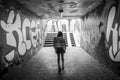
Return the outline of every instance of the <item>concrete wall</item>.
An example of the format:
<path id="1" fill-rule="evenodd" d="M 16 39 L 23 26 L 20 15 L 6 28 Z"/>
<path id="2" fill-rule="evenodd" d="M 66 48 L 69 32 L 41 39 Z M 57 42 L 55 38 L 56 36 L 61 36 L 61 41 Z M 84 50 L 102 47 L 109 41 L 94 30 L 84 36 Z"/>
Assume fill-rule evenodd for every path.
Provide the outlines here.
<path id="1" fill-rule="evenodd" d="M 120 41 L 119 43 L 120 35 L 120 5 L 120 1 L 118 0 L 104 0 L 104 1 L 99 3 L 101 4 L 87 14 L 82 18 L 82 24 L 81 31 L 82 29 L 81 38 L 81 47 L 83 48 L 94 57 L 100 61 L 98 62 L 101 62 L 105 64 L 111 68 L 114 71 L 120 74 L 120 64 Z"/>
<path id="2" fill-rule="evenodd" d="M 42 45 L 43 35 L 42 29 L 43 29 L 41 25 L 41 21 L 39 17 L 35 16 L 35 14 L 22 7 L 22 5 L 21 5 L 16 2 L 9 1 L 8 3 L 3 1 L 0 1 L 0 76 L 10 68 L 17 64 L 22 63 L 26 61 L 32 57 L 34 55 L 35 55 Z"/>

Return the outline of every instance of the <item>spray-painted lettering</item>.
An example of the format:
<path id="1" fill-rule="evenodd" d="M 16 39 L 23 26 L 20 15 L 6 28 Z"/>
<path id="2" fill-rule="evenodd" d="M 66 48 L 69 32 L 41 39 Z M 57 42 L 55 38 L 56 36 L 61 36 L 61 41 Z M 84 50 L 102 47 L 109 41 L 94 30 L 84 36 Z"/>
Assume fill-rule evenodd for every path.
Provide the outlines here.
<path id="1" fill-rule="evenodd" d="M 15 48 L 17 48 L 18 52 L 20 56 L 24 56 L 27 50 L 29 50 L 32 46 L 32 44 L 34 48 L 35 47 L 37 46 L 37 41 L 40 37 L 39 38 L 40 34 L 40 30 L 37 29 L 41 29 L 39 27 L 40 23 L 38 20 L 36 25 L 36 23 L 33 19 L 30 23 L 30 20 L 27 18 L 26 17 L 23 21 L 23 24 L 21 18 L 21 17 L 19 13 L 15 13 L 14 10 L 10 10 L 8 14 L 8 17 L 6 22 L 2 20 L 0 22 L 1 26 L 4 31 L 6 31 L 6 44 Z M 5 61 L 6 60 L 9 62 L 13 61 L 13 60 L 15 56 L 15 50 L 17 49 L 13 49 L 11 52 L 7 53 L 6 52 L 5 59 L 6 57 Z M 17 33 L 17 38 L 14 34 L 14 32 Z"/>
<path id="2" fill-rule="evenodd" d="M 114 18 L 115 20 L 116 8 L 114 5 L 110 10 L 108 18 L 107 28 L 106 37 L 107 42 L 110 44 L 109 53 L 110 57 L 113 61 L 118 62 L 120 61 L 120 45 L 119 42 L 120 44 L 119 39 L 119 35 L 120 37 L 119 32 L 120 28 L 118 23 L 115 23 Z M 111 41 L 113 42 L 110 42 Z"/>

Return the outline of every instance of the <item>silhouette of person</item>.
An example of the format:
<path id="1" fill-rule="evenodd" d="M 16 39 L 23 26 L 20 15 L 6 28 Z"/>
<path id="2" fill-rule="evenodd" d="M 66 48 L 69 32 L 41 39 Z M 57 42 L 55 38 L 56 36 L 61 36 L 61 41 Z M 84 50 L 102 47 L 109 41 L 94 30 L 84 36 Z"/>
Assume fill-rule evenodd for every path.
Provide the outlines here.
<path id="1" fill-rule="evenodd" d="M 61 72 L 61 69 L 63 70 L 64 70 L 64 55 L 66 48 L 65 39 L 63 39 L 63 34 L 60 30 L 57 35 L 57 37 L 59 40 L 61 44 L 61 46 L 57 47 L 55 45 L 55 41 L 56 41 L 54 37 L 54 45 L 55 51 L 57 54 L 57 59 L 58 67 L 58 71 Z M 60 57 L 62 61 L 62 68 L 61 67 L 60 64 Z"/>

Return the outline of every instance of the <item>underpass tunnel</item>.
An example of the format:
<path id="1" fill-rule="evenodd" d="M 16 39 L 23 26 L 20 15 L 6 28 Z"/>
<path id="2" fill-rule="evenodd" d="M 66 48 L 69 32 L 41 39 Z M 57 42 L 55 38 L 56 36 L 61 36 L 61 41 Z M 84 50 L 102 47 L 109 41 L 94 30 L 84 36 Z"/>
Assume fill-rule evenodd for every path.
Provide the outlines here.
<path id="1" fill-rule="evenodd" d="M 120 64 L 119 45 L 119 32 L 120 4 L 120 0 L 0 0 L 0 80 L 120 80 L 120 67 L 119 62 Z M 58 31 L 63 31 L 63 37 L 67 46 L 66 51 L 64 55 L 65 63 L 65 68 L 60 75 L 58 71 L 57 60 L 57 55 L 53 46 L 54 39 L 57 35 Z"/>

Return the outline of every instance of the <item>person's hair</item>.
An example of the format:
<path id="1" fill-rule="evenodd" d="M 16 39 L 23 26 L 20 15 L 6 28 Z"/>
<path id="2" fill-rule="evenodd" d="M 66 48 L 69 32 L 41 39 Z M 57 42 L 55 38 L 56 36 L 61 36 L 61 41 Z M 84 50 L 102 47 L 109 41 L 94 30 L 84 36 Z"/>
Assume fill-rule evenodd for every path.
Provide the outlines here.
<path id="1" fill-rule="evenodd" d="M 63 37 L 63 34 L 60 30 L 57 35 L 57 37 Z"/>

